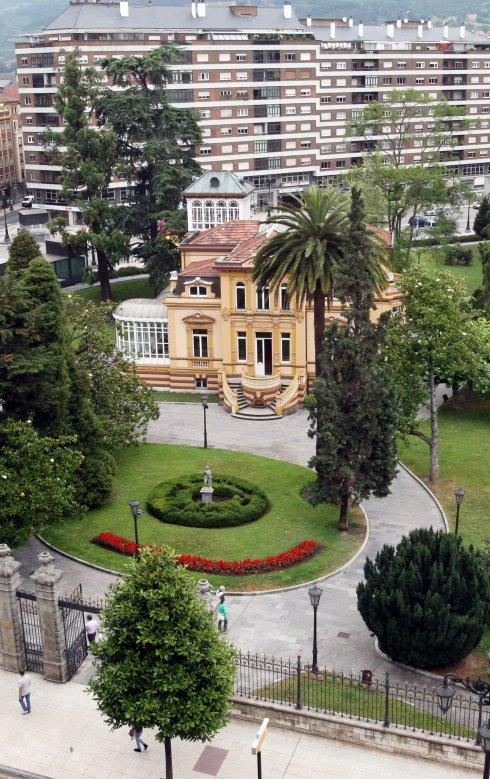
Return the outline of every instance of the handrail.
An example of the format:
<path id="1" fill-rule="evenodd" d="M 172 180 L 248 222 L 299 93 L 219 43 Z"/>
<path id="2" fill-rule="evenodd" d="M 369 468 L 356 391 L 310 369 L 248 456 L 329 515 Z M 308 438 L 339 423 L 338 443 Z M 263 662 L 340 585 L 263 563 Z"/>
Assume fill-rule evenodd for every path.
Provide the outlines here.
<path id="1" fill-rule="evenodd" d="M 278 397 L 276 404 L 276 414 L 281 415 L 285 407 L 293 400 L 297 399 L 300 386 L 304 385 L 305 379 L 305 375 L 301 373 L 297 373 L 290 383 Z"/>
<path id="2" fill-rule="evenodd" d="M 221 373 L 223 393 L 224 398 L 225 402 L 230 408 L 232 414 L 238 412 L 238 400 L 236 391 L 232 389 L 228 382 L 226 374 L 224 370 Z"/>
<path id="3" fill-rule="evenodd" d="M 254 390 L 279 389 L 281 384 L 281 377 L 278 373 L 277 375 L 260 377 L 249 376 L 243 373 L 242 378 L 242 386 L 247 389 Z"/>

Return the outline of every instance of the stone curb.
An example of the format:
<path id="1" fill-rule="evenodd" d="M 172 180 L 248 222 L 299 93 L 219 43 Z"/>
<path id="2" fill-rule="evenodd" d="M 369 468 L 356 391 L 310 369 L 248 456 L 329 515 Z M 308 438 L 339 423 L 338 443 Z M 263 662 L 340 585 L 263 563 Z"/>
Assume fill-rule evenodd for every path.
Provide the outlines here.
<path id="1" fill-rule="evenodd" d="M 400 461 L 398 461 L 400 466 L 417 482 L 419 483 L 432 499 L 439 511 L 443 520 L 445 527 L 446 533 L 450 532 L 449 527 L 449 523 L 446 516 L 445 512 L 441 504 L 438 499 L 430 489 L 423 481 L 420 477 L 419 477 L 404 464 Z"/>
<path id="2" fill-rule="evenodd" d="M 0 765 L 0 777 L 14 777 L 18 779 L 49 779 L 49 777 L 22 770 L 11 768 L 6 766 Z"/>
<path id="3" fill-rule="evenodd" d="M 444 677 L 440 675 L 426 670 L 413 667 L 397 661 L 394 661 L 379 648 L 379 644 L 377 636 L 374 641 L 374 645 L 376 653 L 385 660 L 394 665 L 405 670 L 419 674 L 431 679 L 438 681 L 442 681 Z"/>
<path id="4" fill-rule="evenodd" d="M 94 282 L 93 284 L 89 284 L 85 282 L 78 282 L 80 283 L 63 288 L 63 292 L 77 291 L 90 288 L 96 287 L 100 287 L 100 282 Z M 140 274 L 134 274 L 126 276 L 119 277 L 115 277 L 110 280 L 111 285 L 116 283 L 123 282 L 127 281 L 131 279 L 136 279 L 147 278 L 150 274 L 143 272 Z"/>

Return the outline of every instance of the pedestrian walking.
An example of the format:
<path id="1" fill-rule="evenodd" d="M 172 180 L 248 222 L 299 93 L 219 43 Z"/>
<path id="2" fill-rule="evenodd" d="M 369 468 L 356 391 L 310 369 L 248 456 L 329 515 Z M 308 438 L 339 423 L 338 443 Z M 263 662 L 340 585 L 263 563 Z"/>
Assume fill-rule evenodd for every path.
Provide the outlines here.
<path id="1" fill-rule="evenodd" d="M 228 610 L 227 606 L 225 602 L 225 596 L 223 593 L 220 597 L 219 602 L 217 607 L 218 617 L 218 630 L 226 633 L 228 624 Z"/>
<path id="2" fill-rule="evenodd" d="M 145 752 L 149 746 L 145 743 L 142 738 L 143 728 L 141 725 L 134 724 L 131 728 L 129 732 L 131 739 L 135 738 L 136 744 L 134 751 L 139 753 L 142 751 L 141 747 L 144 747 Z"/>
<path id="3" fill-rule="evenodd" d="M 97 622 L 93 619 L 92 615 L 88 615 L 86 619 L 85 626 L 86 635 L 89 643 L 90 644 L 94 643 L 96 639 L 97 631 Z"/>
<path id="4" fill-rule="evenodd" d="M 23 714 L 27 714 L 31 713 L 31 704 L 30 700 L 31 694 L 31 680 L 29 675 L 22 670 L 19 677 L 19 701 L 23 711 Z"/>

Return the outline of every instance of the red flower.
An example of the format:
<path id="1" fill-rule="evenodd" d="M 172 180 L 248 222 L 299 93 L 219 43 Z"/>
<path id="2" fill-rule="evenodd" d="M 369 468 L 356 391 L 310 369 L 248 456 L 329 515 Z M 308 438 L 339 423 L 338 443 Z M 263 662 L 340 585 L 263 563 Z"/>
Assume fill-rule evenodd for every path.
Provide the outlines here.
<path id="1" fill-rule="evenodd" d="M 248 558 L 234 561 L 218 560 L 212 560 L 196 555 L 181 555 L 177 557 L 178 561 L 191 570 L 208 573 L 240 575 L 278 570 L 295 564 L 311 557 L 324 547 L 318 542 L 309 538 L 301 542 L 296 546 L 276 555 L 265 558 L 252 559 Z M 122 554 L 133 556 L 137 549 L 136 544 L 130 540 L 108 532 L 103 532 L 91 540 L 92 542 Z M 153 549 L 158 550 L 158 546 L 152 546 Z M 140 545 L 141 549 L 145 545 Z"/>

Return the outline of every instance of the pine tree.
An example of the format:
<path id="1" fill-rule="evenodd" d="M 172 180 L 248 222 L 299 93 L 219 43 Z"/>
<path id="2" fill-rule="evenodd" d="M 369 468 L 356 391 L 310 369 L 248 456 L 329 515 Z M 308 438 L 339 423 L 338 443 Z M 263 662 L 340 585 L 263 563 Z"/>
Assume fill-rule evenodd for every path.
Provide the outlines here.
<path id="1" fill-rule="evenodd" d="M 8 252 L 9 258 L 7 267 L 10 272 L 17 272 L 26 269 L 30 261 L 34 259 L 42 256 L 41 250 L 39 245 L 29 231 L 25 229 L 20 229 L 17 234 L 12 240 L 9 246 Z"/>
<path id="2" fill-rule="evenodd" d="M 351 502 L 356 503 L 372 494 L 380 497 L 387 495 L 396 471 L 396 401 L 390 370 L 378 353 L 383 331 L 370 323 L 370 311 L 374 304 L 375 287 L 370 269 L 373 247 L 365 226 L 363 203 L 359 191 L 353 190 L 348 248 L 339 262 L 337 292 L 342 301 L 351 305 L 343 311 L 347 320 L 346 324 L 333 323 L 326 331 L 321 359 L 321 378 L 315 382 L 314 395 L 310 402 L 311 435 L 317 437 L 316 455 L 309 463 L 317 471 L 317 479 L 311 489 L 310 498 L 313 503 L 332 501 L 340 505 L 339 530 L 348 530 L 348 509 Z"/>
<path id="3" fill-rule="evenodd" d="M 102 617 L 102 640 L 93 645 L 93 652 L 97 658 L 96 671 L 89 685 L 100 709 L 109 724 L 116 728 L 137 723 L 146 728 L 156 728 L 156 739 L 165 744 L 166 779 L 173 779 L 171 742 L 173 738 L 193 741 L 208 741 L 227 723 L 235 674 L 234 650 L 219 635 L 196 592 L 194 580 L 167 549 L 158 554 L 145 550 L 138 561 L 130 561 L 120 582 L 111 589 Z"/>
<path id="4" fill-rule="evenodd" d="M 490 226 L 490 199 L 485 195 L 482 199 L 477 213 L 474 220 L 473 228 L 475 233 L 480 236 L 485 238 L 489 237 L 486 232 L 486 228 Z"/>
<path id="5" fill-rule="evenodd" d="M 358 609 L 368 629 L 377 636 L 380 648 L 393 660 L 422 668 L 453 666 L 475 648 L 481 639 L 490 615 L 490 583 L 487 564 L 482 554 L 470 547 L 464 548 L 459 537 L 429 528 L 412 531 L 396 548 L 386 545 L 377 554 L 374 562 L 368 558 L 364 567 L 365 580 L 357 586 Z"/>

